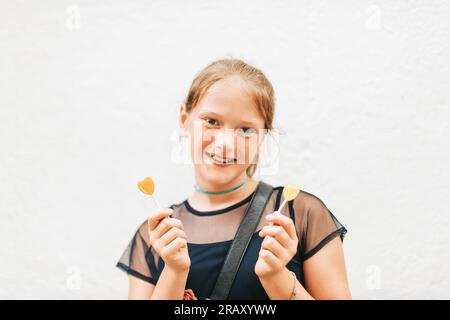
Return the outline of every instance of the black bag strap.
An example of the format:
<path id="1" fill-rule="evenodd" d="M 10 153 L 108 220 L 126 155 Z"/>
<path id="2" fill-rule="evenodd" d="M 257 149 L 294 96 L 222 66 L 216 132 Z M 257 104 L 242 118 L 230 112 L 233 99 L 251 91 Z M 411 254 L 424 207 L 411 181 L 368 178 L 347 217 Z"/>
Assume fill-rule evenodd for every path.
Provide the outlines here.
<path id="1" fill-rule="evenodd" d="M 261 218 L 263 212 L 273 191 L 273 186 L 262 181 L 259 181 L 257 188 L 246 211 L 229 249 L 220 273 L 210 296 L 210 297 L 205 300 L 223 300 L 227 299 L 244 255 L 246 251 L 255 230 Z"/>

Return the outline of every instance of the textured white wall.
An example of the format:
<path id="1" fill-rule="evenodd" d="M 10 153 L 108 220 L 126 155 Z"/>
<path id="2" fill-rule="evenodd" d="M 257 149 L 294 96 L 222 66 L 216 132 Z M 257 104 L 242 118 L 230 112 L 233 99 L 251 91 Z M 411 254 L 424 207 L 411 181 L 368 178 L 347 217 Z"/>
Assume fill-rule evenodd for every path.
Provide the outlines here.
<path id="1" fill-rule="evenodd" d="M 177 125 L 178 108 L 194 75 L 210 61 L 230 54 L 254 64 L 265 72 L 275 87 L 277 98 L 276 125 L 287 133 L 280 137 L 281 152 L 279 170 L 273 175 L 260 177 L 275 185 L 294 182 L 320 197 L 349 230 L 345 243 L 346 258 L 353 297 L 359 299 L 450 298 L 449 249 L 450 159 L 448 142 L 450 131 L 450 1 L 444 1 L 210 1 L 14 1 L 0 0 L 0 298 L 126 298 L 127 277 L 113 266 L 138 225 L 154 207 L 135 187 L 136 181 L 146 175 L 153 175 L 158 184 L 158 199 L 165 205 L 183 200 L 191 190 L 193 180 L 192 167 L 171 162 L 172 134 Z"/>

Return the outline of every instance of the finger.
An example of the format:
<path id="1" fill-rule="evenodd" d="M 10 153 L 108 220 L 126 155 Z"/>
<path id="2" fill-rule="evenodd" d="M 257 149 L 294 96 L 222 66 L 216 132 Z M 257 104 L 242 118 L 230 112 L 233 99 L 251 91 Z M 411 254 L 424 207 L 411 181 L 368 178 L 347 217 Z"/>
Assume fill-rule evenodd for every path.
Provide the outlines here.
<path id="1" fill-rule="evenodd" d="M 169 255 L 178 252 L 178 250 L 187 246 L 187 240 L 183 238 L 177 238 L 170 242 L 169 244 L 162 248 L 162 252 L 160 252 L 164 255 Z"/>
<path id="2" fill-rule="evenodd" d="M 169 208 L 163 208 L 165 209 L 161 209 L 154 212 L 148 217 L 148 227 L 150 232 L 153 231 L 160 222 L 163 219 L 172 214 L 173 214 L 173 210 Z"/>
<path id="3" fill-rule="evenodd" d="M 179 228 L 183 231 L 184 227 L 180 219 L 166 217 L 166 218 L 163 219 L 151 233 L 151 237 L 155 239 L 157 239 L 163 236 L 170 228 L 175 227 Z"/>
<path id="4" fill-rule="evenodd" d="M 292 240 L 287 233 L 285 229 L 281 226 L 265 226 L 260 230 L 259 234 L 262 238 L 268 235 L 277 239 L 281 244 L 283 246 L 287 248 Z"/>
<path id="5" fill-rule="evenodd" d="M 287 256 L 287 252 L 286 254 L 287 249 L 282 246 L 276 239 L 270 236 L 266 236 L 263 241 L 261 247 L 273 253 L 278 259 L 282 260 L 286 260 Z"/>
<path id="6" fill-rule="evenodd" d="M 282 268 L 282 265 L 278 258 L 272 253 L 268 250 L 264 249 L 261 249 L 259 253 L 259 255 L 267 264 L 271 269 L 276 270 Z"/>
<path id="7" fill-rule="evenodd" d="M 157 240 L 157 245 L 159 245 L 162 247 L 166 246 L 176 238 L 179 237 L 186 239 L 187 239 L 187 237 L 184 231 L 183 231 L 177 227 L 172 227 L 164 234 Z"/>
<path id="8" fill-rule="evenodd" d="M 294 223 L 292 219 L 282 214 L 277 213 L 275 214 L 270 214 L 265 217 L 269 221 L 282 226 L 285 228 L 290 238 L 295 239 L 297 237 Z"/>

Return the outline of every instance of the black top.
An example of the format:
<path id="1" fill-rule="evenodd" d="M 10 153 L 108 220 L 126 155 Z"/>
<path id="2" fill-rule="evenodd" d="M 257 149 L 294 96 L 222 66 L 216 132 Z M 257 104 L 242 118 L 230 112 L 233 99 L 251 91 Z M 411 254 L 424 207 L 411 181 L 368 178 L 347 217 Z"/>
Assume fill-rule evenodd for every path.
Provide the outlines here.
<path id="1" fill-rule="evenodd" d="M 189 203 L 187 199 L 178 204 L 173 204 L 169 207 L 174 209 L 173 217 L 181 220 L 188 239 L 188 250 L 191 261 L 191 265 L 185 289 L 192 289 L 198 299 L 204 299 L 210 295 L 230 246 L 246 208 L 251 200 L 253 193 L 246 198 L 228 207 L 212 211 L 200 211 L 193 208 Z M 301 191 L 294 200 L 289 201 L 283 208 L 281 213 L 289 217 L 294 221 L 299 241 L 297 253 L 288 264 L 287 268 L 293 271 L 301 283 L 305 285 L 303 275 L 303 262 L 312 256 L 331 240 L 339 235 L 342 242 L 347 231 L 320 199 L 314 195 L 305 191 Z M 283 201 L 282 186 L 277 186 L 274 190 L 248 247 L 230 292 L 229 299 L 269 299 L 254 270 L 263 239 L 257 233 L 268 223 L 264 216 L 277 210 Z M 156 284 L 164 266 L 164 262 L 149 244 L 146 220 L 139 227 L 116 266 L 126 272 L 152 284 Z"/>

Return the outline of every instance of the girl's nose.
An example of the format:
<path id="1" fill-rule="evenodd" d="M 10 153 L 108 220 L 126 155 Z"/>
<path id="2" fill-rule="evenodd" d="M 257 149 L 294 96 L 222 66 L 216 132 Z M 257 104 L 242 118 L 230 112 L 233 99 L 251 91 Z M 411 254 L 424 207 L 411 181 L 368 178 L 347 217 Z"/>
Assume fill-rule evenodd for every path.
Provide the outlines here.
<path id="1" fill-rule="evenodd" d="M 215 154 L 217 154 L 224 158 L 229 157 L 234 157 L 234 151 L 233 153 L 235 141 L 235 134 L 233 129 L 224 129 L 222 130 L 218 130 L 218 131 L 214 138 L 215 146 Z"/>

